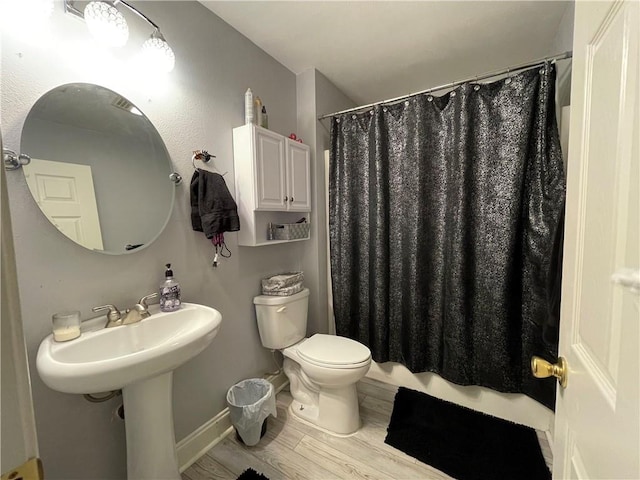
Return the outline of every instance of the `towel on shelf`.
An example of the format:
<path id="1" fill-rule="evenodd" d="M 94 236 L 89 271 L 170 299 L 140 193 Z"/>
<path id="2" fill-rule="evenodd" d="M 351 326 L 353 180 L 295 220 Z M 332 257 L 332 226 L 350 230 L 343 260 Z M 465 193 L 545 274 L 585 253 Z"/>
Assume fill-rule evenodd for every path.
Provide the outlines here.
<path id="1" fill-rule="evenodd" d="M 239 217 L 237 211 L 237 206 L 226 185 L 223 176 L 217 173 L 197 169 L 192 176 L 190 188 L 191 218 L 193 231 L 202 231 L 210 240 L 216 235 L 229 231 L 236 231 L 240 229 Z"/>

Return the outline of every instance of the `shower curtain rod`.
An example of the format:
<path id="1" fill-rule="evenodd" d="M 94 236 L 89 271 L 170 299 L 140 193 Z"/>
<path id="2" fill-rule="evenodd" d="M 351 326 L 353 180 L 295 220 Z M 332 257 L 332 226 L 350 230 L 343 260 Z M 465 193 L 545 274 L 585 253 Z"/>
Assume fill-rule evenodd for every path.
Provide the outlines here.
<path id="1" fill-rule="evenodd" d="M 568 51 L 563 53 L 552 56 L 542 58 L 535 61 L 517 65 L 477 76 L 475 76 L 462 80 L 449 83 L 417 92 L 386 100 L 373 103 L 319 116 L 317 120 L 322 120 L 331 117 L 347 113 L 363 110 L 375 106 L 385 104 L 389 104 L 403 100 L 411 97 L 449 88 L 455 87 L 459 85 L 473 81 L 478 81 L 504 74 L 508 74 L 523 70 L 529 69 L 543 64 L 547 62 L 569 59 L 572 57 L 572 51 Z"/>

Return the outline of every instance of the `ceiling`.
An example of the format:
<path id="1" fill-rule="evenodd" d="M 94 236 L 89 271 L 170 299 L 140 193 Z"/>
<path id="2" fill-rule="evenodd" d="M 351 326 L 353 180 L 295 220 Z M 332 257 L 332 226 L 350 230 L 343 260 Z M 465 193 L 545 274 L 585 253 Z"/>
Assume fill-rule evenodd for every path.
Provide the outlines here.
<path id="1" fill-rule="evenodd" d="M 359 105 L 391 98 L 558 53 L 550 51 L 564 12 L 570 2 L 537 0 L 520 2 L 509 1 L 274 1 L 199 1 L 294 73 L 298 74 L 312 67 L 320 71 L 344 93 Z"/>

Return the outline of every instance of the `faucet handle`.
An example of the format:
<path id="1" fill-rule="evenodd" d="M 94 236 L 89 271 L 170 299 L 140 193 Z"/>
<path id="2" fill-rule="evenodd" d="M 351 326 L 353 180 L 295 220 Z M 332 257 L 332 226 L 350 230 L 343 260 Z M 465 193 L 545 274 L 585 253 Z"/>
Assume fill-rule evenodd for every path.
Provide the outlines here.
<path id="1" fill-rule="evenodd" d="M 91 311 L 96 312 L 103 310 L 108 310 L 107 316 L 108 322 L 114 322 L 118 321 L 122 318 L 120 311 L 114 305 L 108 304 L 108 305 L 93 307 Z"/>
<path id="2" fill-rule="evenodd" d="M 138 304 L 142 305 L 145 309 L 149 307 L 148 306 L 147 301 L 154 299 L 158 297 L 158 294 L 159 293 L 155 292 L 153 293 L 145 296 L 141 298 L 138 302 Z"/>

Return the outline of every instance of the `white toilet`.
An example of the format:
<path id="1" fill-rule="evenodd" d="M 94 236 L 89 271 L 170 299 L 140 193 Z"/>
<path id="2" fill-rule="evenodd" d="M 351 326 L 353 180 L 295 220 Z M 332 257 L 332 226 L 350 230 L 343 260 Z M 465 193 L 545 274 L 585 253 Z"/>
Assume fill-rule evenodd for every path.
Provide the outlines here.
<path id="1" fill-rule="evenodd" d="M 284 358 L 283 369 L 290 382 L 290 388 L 293 399 L 290 409 L 291 413 L 335 435 L 346 436 L 355 433 L 360 427 L 360 421 L 356 383 L 368 372 L 371 362 L 371 352 L 367 347 L 354 340 L 333 335 L 317 334 L 304 339 L 306 332 L 309 290 L 305 288 L 299 293 L 289 296 L 270 296 L 262 295 L 254 297 L 257 320 L 261 341 L 264 347 L 283 352 Z"/>

